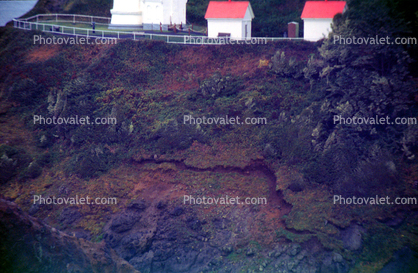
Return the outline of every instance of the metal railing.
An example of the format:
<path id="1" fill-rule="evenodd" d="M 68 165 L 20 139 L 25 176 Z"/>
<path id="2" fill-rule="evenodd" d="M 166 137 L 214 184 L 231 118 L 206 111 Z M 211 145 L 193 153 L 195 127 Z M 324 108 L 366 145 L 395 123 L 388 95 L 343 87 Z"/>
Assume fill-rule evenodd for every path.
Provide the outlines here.
<path id="1" fill-rule="evenodd" d="M 18 20 L 30 22 L 35 22 L 39 23 L 44 22 L 50 22 L 75 23 L 91 23 L 95 22 L 98 25 L 109 25 L 111 21 L 111 17 L 105 17 L 85 15 L 71 14 L 39 14 L 31 17 L 18 19 Z"/>
<path id="2" fill-rule="evenodd" d="M 111 18 L 94 16 L 69 14 L 40 14 L 27 18 L 13 19 L 13 24 L 15 28 L 27 30 L 36 30 L 55 34 L 79 36 L 81 37 L 101 39 L 131 39 L 136 40 L 147 39 L 159 41 L 163 41 L 168 43 L 192 45 L 213 45 L 236 44 L 265 44 L 270 41 L 297 40 L 303 40 L 303 38 L 271 37 L 256 38 L 254 37 L 246 40 L 222 37 L 218 38 L 213 38 L 205 36 L 174 35 L 164 34 L 149 33 L 141 31 L 125 31 L 84 28 L 61 25 L 56 23 L 70 23 L 75 24 L 86 23 L 90 24 L 94 22 L 96 25 L 109 26 Z"/>

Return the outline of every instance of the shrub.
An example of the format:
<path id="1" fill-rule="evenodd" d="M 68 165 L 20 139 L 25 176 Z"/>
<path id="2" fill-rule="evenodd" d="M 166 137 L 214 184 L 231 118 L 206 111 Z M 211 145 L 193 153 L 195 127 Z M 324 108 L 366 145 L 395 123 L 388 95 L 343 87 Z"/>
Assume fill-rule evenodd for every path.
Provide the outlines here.
<path id="1" fill-rule="evenodd" d="M 11 179 L 12 177 L 21 172 L 29 166 L 30 162 L 32 162 L 32 158 L 28 155 L 21 149 L 20 149 L 6 145 L 0 145 L 0 170 L 1 168 L 0 177 L 0 182 L 1 184 L 5 183 Z"/>
<path id="2" fill-rule="evenodd" d="M 222 77 L 221 73 L 215 73 L 211 78 L 206 79 L 200 84 L 199 91 L 205 98 L 211 97 L 213 98 L 223 96 L 231 96 L 236 94 L 240 90 L 241 86 L 240 81 L 229 76 Z"/>
<path id="3" fill-rule="evenodd" d="M 115 165 L 117 161 L 117 157 L 109 152 L 108 150 L 99 145 L 93 145 L 82 148 L 76 152 L 69 161 L 69 163 L 66 169 L 66 173 L 74 173 L 78 175 L 83 178 L 90 178 L 95 177 L 109 170 L 111 167 Z"/>
<path id="4" fill-rule="evenodd" d="M 158 129 L 154 136 L 157 140 L 156 145 L 157 150 L 161 153 L 165 153 L 170 152 L 177 150 L 182 150 L 186 149 L 191 146 L 194 141 L 198 141 L 202 143 L 206 143 L 206 138 L 203 132 L 195 125 L 185 125 L 182 121 L 178 122 L 177 119 L 171 119 L 162 124 L 159 130 Z"/>
<path id="5" fill-rule="evenodd" d="M 297 79 L 302 77 L 304 68 L 305 67 L 303 63 L 297 61 L 295 57 L 287 58 L 284 51 L 277 51 L 273 57 L 271 58 L 271 62 L 269 65 L 273 72 L 283 77 L 293 77 Z"/>
<path id="6" fill-rule="evenodd" d="M 34 80 L 29 78 L 25 78 L 15 82 L 12 86 L 10 92 L 10 97 L 8 97 L 12 100 L 20 103 L 27 106 L 33 104 L 39 96 L 41 92 L 41 88 Z"/>
<path id="7" fill-rule="evenodd" d="M 37 177 L 41 175 L 42 171 L 42 169 L 40 165 L 35 161 L 29 164 L 27 168 L 25 168 L 19 176 L 20 181 L 21 180 L 32 179 Z"/>

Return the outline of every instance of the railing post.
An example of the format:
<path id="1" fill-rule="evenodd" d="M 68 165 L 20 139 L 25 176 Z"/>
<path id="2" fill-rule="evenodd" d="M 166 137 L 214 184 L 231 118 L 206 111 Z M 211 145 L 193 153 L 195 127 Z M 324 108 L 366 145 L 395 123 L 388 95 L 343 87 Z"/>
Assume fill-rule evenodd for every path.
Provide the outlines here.
<path id="1" fill-rule="evenodd" d="M 75 35 L 75 27 L 73 27 L 73 35 Z"/>
<path id="2" fill-rule="evenodd" d="M 73 15 L 73 24 L 75 24 L 75 15 Z"/>
<path id="3" fill-rule="evenodd" d="M 56 14 L 56 19 L 55 17 L 57 23 L 58 21 L 58 14 Z"/>
<path id="4" fill-rule="evenodd" d="M 118 39 L 120 39 L 119 32 L 118 30 L 117 35 L 118 33 Z"/>

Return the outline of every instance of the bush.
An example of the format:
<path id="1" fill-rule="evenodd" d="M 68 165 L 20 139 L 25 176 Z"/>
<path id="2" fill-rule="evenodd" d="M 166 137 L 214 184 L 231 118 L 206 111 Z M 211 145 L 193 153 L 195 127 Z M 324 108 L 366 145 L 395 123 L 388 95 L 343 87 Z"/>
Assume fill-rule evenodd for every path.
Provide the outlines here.
<path id="1" fill-rule="evenodd" d="M 78 175 L 83 178 L 90 178 L 98 176 L 103 173 L 107 171 L 116 164 L 117 160 L 116 155 L 112 154 L 106 149 L 99 145 L 90 145 L 92 146 L 85 147 L 75 152 L 75 153 L 69 161 L 68 167 L 66 169 L 66 173 L 74 173 Z"/>
<path id="2" fill-rule="evenodd" d="M 179 122 L 175 119 L 170 119 L 162 125 L 160 129 L 156 132 L 154 136 L 157 140 L 156 145 L 157 150 L 162 154 L 175 151 L 176 150 L 182 150 L 186 149 L 191 146 L 194 141 L 198 141 L 202 143 L 206 143 L 206 139 L 204 133 L 200 130 L 198 126 L 194 125 L 186 125 L 181 121 Z"/>
<path id="3" fill-rule="evenodd" d="M 26 169 L 30 164 L 32 162 L 32 158 L 28 155 L 22 150 L 17 148 L 6 145 L 0 145 L 0 170 L 1 168 L 0 177 L 0 182 L 1 184 L 5 183 L 11 179 L 12 177 Z"/>
<path id="4" fill-rule="evenodd" d="M 241 89 L 241 85 L 239 80 L 235 79 L 230 76 L 222 77 L 221 73 L 215 73 L 212 77 L 206 79 L 200 84 L 199 91 L 205 98 L 211 97 L 214 98 L 222 96 L 231 96 L 236 94 Z"/>
<path id="5" fill-rule="evenodd" d="M 287 58 L 284 51 L 277 51 L 273 57 L 271 59 L 270 67 L 274 73 L 275 73 L 283 77 L 293 77 L 297 79 L 302 77 L 303 76 L 303 72 L 305 65 L 302 63 L 297 61 L 295 57 Z"/>
<path id="6" fill-rule="evenodd" d="M 18 102 L 26 106 L 34 104 L 36 100 L 39 96 L 41 93 L 41 88 L 34 80 L 29 78 L 25 78 L 18 81 L 13 84 L 11 88 L 10 95 L 10 99 L 14 101 Z"/>
<path id="7" fill-rule="evenodd" d="M 21 180 L 32 179 L 37 177 L 41 175 L 42 171 L 42 169 L 40 165 L 36 162 L 31 162 L 28 166 L 28 167 L 24 169 L 22 173 L 19 175 L 19 179 Z"/>

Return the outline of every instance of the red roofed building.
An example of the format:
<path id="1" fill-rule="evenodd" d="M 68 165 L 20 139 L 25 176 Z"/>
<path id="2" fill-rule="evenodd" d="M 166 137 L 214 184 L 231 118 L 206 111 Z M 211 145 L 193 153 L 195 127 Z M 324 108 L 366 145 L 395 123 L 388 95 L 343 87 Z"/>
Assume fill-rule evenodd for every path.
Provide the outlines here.
<path id="1" fill-rule="evenodd" d="M 311 41 L 317 41 L 323 38 L 326 38 L 331 31 L 331 24 L 334 17 L 337 14 L 345 12 L 346 8 L 346 1 L 326 1 L 306 1 L 301 17 L 304 22 L 304 39 Z"/>
<path id="2" fill-rule="evenodd" d="M 214 38 L 224 36 L 228 36 L 235 39 L 246 39 L 251 38 L 251 22 L 254 17 L 254 15 L 249 1 L 232 1 L 210 1 L 204 18 L 208 21 L 208 37 Z"/>

